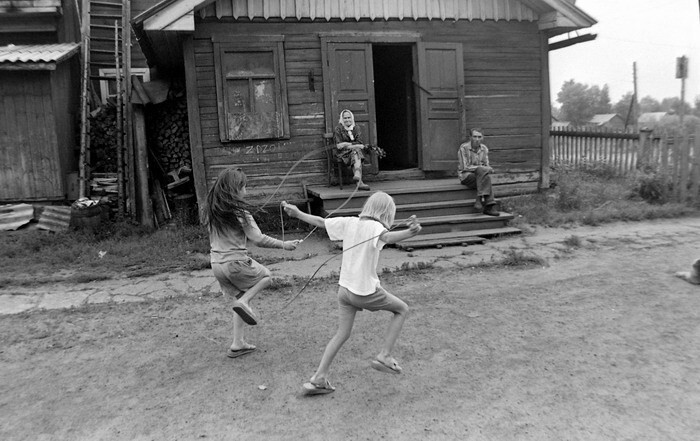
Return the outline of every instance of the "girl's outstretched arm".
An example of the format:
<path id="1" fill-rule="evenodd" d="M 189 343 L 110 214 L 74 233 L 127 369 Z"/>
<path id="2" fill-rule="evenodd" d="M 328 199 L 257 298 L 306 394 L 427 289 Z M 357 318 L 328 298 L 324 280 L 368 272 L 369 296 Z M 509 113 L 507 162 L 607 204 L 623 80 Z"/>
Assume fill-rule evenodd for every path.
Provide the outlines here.
<path id="1" fill-rule="evenodd" d="M 296 218 L 311 225 L 315 226 L 319 228 L 325 228 L 325 222 L 324 218 L 302 212 L 295 205 L 289 204 L 285 201 L 282 201 L 281 205 L 287 214 L 291 217 Z"/>
<path id="2" fill-rule="evenodd" d="M 258 246 L 266 248 L 279 248 L 290 251 L 295 250 L 300 241 L 300 240 L 283 241 L 271 237 L 261 232 L 254 219 L 249 213 L 246 213 L 245 218 L 245 222 L 243 225 L 243 229 L 246 236 L 249 240 Z"/>
<path id="3" fill-rule="evenodd" d="M 416 216 L 411 216 L 408 221 L 407 224 L 409 228 L 405 230 L 395 231 L 389 231 L 384 233 L 379 237 L 382 241 L 388 244 L 393 244 L 412 237 L 416 235 L 420 232 L 422 228 L 420 224 L 417 220 Z"/>

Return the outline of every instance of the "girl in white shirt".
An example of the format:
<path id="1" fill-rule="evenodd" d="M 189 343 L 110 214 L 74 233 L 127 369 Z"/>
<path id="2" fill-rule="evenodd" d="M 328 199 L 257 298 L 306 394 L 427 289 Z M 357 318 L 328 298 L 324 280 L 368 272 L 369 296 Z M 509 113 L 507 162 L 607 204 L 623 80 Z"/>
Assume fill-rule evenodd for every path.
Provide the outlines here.
<path id="1" fill-rule="evenodd" d="M 287 214 L 315 226 L 327 229 L 330 240 L 343 240 L 343 255 L 340 274 L 338 295 L 339 309 L 339 326 L 336 333 L 327 345 L 317 370 L 308 383 L 304 383 L 304 392 L 309 395 L 326 394 L 335 390 L 328 380 L 329 367 L 337 353 L 350 336 L 356 313 L 364 309 L 371 311 L 391 311 L 393 315 L 381 350 L 370 366 L 379 371 L 400 374 L 402 369 L 391 355 L 392 350 L 405 320 L 409 308 L 405 302 L 385 290 L 381 285 L 376 270 L 380 250 L 387 244 L 392 244 L 417 235 L 422 228 L 413 215 L 410 220 L 407 229 L 399 231 L 390 231 L 395 218 L 396 208 L 393 198 L 384 192 L 377 192 L 368 198 L 364 205 L 359 217 L 340 217 L 327 219 L 301 212 L 297 207 L 283 202 L 282 204 Z"/>

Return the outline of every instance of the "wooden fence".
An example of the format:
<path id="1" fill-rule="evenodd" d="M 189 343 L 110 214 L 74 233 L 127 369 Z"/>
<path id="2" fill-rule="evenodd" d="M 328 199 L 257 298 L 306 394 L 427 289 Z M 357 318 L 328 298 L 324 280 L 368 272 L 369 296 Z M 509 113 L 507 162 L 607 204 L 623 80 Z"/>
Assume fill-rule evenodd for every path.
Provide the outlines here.
<path id="1" fill-rule="evenodd" d="M 669 200 L 696 203 L 700 202 L 700 129 L 694 134 L 667 134 L 659 136 L 647 131 L 637 132 L 620 132 L 565 128 L 552 128 L 550 132 L 550 164 L 555 167 L 582 168 L 605 164 L 621 176 L 629 176 L 640 172 L 656 174 L 661 182 L 667 182 Z"/>

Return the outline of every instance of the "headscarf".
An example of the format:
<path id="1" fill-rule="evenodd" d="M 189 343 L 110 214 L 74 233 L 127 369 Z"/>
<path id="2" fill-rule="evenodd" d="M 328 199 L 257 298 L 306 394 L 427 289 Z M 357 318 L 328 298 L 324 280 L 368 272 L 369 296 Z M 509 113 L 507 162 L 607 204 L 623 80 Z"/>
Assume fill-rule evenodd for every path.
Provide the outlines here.
<path id="1" fill-rule="evenodd" d="M 352 141 L 356 140 L 354 138 L 353 131 L 355 127 L 355 122 L 354 115 L 350 110 L 346 109 L 345 109 L 340 112 L 339 122 L 342 128 L 348 132 L 349 137 Z M 348 113 L 350 114 L 352 119 L 352 123 L 351 126 L 347 127 L 344 124 L 343 117 L 344 113 Z"/>

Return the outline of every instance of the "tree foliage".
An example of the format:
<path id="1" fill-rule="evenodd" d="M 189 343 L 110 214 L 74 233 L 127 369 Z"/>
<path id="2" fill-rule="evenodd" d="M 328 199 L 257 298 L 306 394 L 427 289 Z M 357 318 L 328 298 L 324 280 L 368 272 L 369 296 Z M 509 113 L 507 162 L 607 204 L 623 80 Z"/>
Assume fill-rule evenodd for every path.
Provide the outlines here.
<path id="1" fill-rule="evenodd" d="M 582 125 L 586 123 L 596 114 L 607 113 L 611 113 L 611 108 L 608 85 L 604 85 L 602 89 L 596 85 L 592 86 L 576 82 L 572 79 L 564 83 L 561 90 L 557 96 L 557 100 L 561 105 L 561 117 L 575 125 Z"/>

